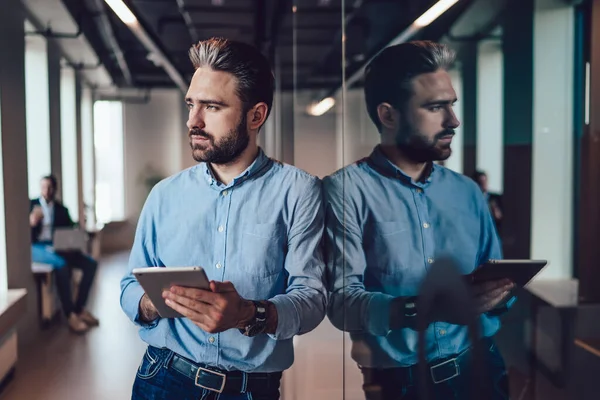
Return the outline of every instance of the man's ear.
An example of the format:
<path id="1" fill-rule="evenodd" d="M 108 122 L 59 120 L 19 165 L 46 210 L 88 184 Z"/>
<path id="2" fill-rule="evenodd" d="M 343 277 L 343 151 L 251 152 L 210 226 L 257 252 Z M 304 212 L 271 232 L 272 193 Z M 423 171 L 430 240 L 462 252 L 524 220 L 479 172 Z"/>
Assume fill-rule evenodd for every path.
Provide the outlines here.
<path id="1" fill-rule="evenodd" d="M 395 131 L 399 125 L 400 114 L 394 107 L 388 103 L 385 102 L 378 105 L 377 109 L 378 117 L 381 123 L 382 128 L 386 128 L 390 130 Z"/>
<path id="2" fill-rule="evenodd" d="M 247 114 L 247 121 L 249 130 L 257 130 L 263 125 L 267 118 L 268 112 L 268 107 L 266 103 L 262 102 L 258 103 L 249 110 Z"/>

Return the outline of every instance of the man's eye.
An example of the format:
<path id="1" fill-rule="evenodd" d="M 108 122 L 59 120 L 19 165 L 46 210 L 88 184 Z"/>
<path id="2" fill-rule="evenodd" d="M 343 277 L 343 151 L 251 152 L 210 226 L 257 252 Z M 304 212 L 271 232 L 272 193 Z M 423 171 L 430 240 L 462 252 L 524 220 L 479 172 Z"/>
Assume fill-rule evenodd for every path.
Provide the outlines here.
<path id="1" fill-rule="evenodd" d="M 189 109 L 192 109 L 193 108 L 193 104 L 191 103 L 186 103 L 186 107 Z"/>
<path id="2" fill-rule="evenodd" d="M 440 106 L 432 106 L 434 107 L 430 107 L 430 111 L 436 112 L 441 110 L 443 108 Z"/>

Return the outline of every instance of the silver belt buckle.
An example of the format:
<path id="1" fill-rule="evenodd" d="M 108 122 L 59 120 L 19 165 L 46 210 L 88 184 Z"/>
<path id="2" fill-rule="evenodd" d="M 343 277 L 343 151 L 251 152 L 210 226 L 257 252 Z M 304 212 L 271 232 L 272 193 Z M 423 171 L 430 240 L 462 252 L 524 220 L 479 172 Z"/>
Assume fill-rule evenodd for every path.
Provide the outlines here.
<path id="1" fill-rule="evenodd" d="M 435 384 L 437 384 L 452 379 L 460 374 L 460 368 L 456 361 L 456 358 L 453 358 L 436 365 L 431 367 L 430 370 L 431 376 L 434 383 Z M 434 369 L 445 365 L 451 363 L 453 363 L 455 368 L 455 373 L 452 375 L 448 377 L 443 379 L 438 380 L 437 381 L 434 373 Z"/>
<path id="2" fill-rule="evenodd" d="M 218 372 L 207 369 L 206 368 L 198 367 L 196 374 L 195 381 L 195 385 L 204 389 L 212 391 L 219 393 L 222 393 L 224 389 L 226 381 L 226 375 L 223 373 Z M 218 389 L 213 388 L 205 386 L 199 383 L 198 382 L 198 381 L 201 371 L 203 371 L 213 375 L 216 375 L 222 378 L 222 383 L 220 388 Z"/>

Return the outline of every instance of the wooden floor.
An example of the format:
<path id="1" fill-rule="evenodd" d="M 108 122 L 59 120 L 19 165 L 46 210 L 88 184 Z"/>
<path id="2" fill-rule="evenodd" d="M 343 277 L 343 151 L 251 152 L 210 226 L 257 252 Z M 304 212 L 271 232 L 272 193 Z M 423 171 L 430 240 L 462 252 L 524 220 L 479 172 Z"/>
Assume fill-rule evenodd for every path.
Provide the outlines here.
<path id="1" fill-rule="evenodd" d="M 90 295 L 89 308 L 100 320 L 100 326 L 81 336 L 70 333 L 63 320 L 43 333 L 38 343 L 20 354 L 14 379 L 7 385 L 0 396 L 1 400 L 59 400 L 108 399 L 113 400 L 130 398 L 132 385 L 138 365 L 145 350 L 145 345 L 138 337 L 136 328 L 127 318 L 121 310 L 119 304 L 119 282 L 125 271 L 127 263 L 127 254 L 121 254 L 103 259 L 98 269 L 96 281 Z"/>

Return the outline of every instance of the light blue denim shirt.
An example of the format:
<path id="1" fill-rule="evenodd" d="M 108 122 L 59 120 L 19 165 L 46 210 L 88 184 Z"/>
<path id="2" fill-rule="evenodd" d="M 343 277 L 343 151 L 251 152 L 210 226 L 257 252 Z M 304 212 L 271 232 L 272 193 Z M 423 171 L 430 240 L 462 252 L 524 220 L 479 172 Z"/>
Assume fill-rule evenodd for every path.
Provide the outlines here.
<path id="1" fill-rule="evenodd" d="M 312 331 L 325 317 L 327 295 L 323 280 L 324 266 L 320 245 L 323 233 L 323 217 L 321 183 L 318 179 L 296 168 L 269 159 L 261 150 L 256 160 L 248 169 L 226 186 L 216 180 L 207 164 L 202 163 L 162 181 L 151 192 L 141 213 L 126 275 L 121 282 L 121 306 L 129 318 L 140 326 L 141 339 L 154 347 L 167 348 L 189 359 L 225 370 L 239 370 L 249 372 L 273 372 L 288 369 L 293 361 L 293 336 Z M 160 319 L 151 324 L 145 324 L 139 320 L 138 309 L 143 290 L 131 272 L 134 267 L 203 266 L 210 280 L 231 281 L 243 298 L 253 300 L 270 300 L 278 311 L 278 324 L 275 335 L 261 334 L 249 339 L 234 328 L 218 334 L 207 334 L 186 318 Z"/>
<path id="2" fill-rule="evenodd" d="M 501 258 L 501 249 L 490 213 L 481 191 L 472 180 L 438 165 L 434 165 L 426 182 L 415 182 L 389 161 L 377 146 L 371 156 L 345 168 L 324 179 L 323 186 L 326 210 L 326 243 L 327 267 L 331 288 L 328 316 L 336 327 L 350 332 L 353 342 L 352 356 L 361 366 L 385 368 L 407 366 L 417 363 L 418 333 L 414 330 L 407 328 L 390 331 L 389 322 L 390 301 L 397 296 L 416 296 L 429 267 L 436 257 L 450 256 L 456 259 L 465 275 L 472 272 L 474 268 L 491 258 Z M 470 344 L 466 327 L 435 321 L 425 332 L 427 360 L 431 360 L 460 352 Z M 492 336 L 501 326 L 497 317 L 481 315 L 484 336 Z"/>

